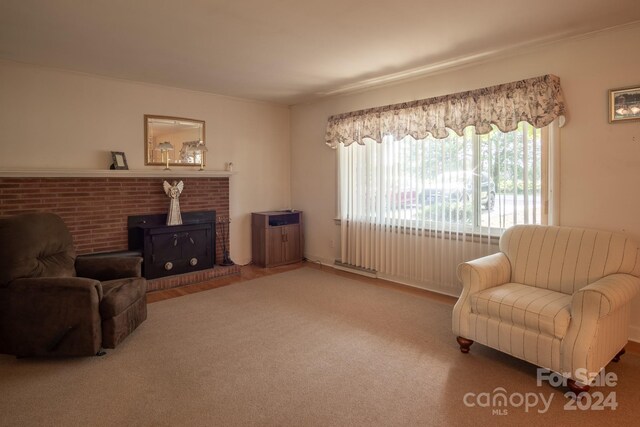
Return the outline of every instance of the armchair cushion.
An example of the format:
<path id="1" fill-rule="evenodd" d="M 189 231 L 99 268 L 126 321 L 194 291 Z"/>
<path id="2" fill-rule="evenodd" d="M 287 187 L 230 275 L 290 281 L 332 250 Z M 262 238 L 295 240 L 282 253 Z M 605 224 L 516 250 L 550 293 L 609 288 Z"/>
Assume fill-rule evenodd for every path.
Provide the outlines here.
<path id="1" fill-rule="evenodd" d="M 471 295 L 471 309 L 473 313 L 518 326 L 561 339 L 566 334 L 571 318 L 570 310 L 572 297 L 558 292 L 515 283 L 508 283 L 479 292 Z"/>
<path id="2" fill-rule="evenodd" d="M 0 246 L 0 286 L 5 285 L 15 279 L 30 277 L 71 277 L 75 276 L 74 264 L 75 254 L 72 237 L 62 219 L 55 214 L 43 213 L 28 214 L 0 219 L 0 235 L 2 239 Z"/>

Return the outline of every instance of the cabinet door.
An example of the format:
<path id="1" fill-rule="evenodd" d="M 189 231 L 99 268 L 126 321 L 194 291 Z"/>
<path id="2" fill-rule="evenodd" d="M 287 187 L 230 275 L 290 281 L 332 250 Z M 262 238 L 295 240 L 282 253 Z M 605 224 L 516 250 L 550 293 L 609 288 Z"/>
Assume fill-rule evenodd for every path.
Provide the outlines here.
<path id="1" fill-rule="evenodd" d="M 284 258 L 283 262 L 289 262 L 301 260 L 300 230 L 299 224 L 293 224 L 295 225 L 290 225 L 283 228 L 283 233 L 285 234 L 284 243 Z"/>
<path id="2" fill-rule="evenodd" d="M 284 248 L 285 234 L 283 234 L 283 227 L 273 227 L 268 229 L 267 230 L 267 254 L 266 265 L 273 265 L 285 262 L 285 258 L 284 257 L 285 253 Z"/>

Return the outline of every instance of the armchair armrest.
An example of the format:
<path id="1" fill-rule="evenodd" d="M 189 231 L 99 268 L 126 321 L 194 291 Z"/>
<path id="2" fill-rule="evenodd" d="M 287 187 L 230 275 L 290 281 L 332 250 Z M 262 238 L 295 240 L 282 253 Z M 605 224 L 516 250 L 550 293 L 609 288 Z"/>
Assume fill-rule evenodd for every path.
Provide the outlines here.
<path id="1" fill-rule="evenodd" d="M 510 280 L 511 274 L 511 266 L 508 258 L 503 252 L 498 253 L 460 264 L 457 269 L 457 274 L 463 285 L 463 289 L 467 289 L 472 293 L 477 292 L 506 283 Z"/>
<path id="2" fill-rule="evenodd" d="M 141 277 L 141 268 L 142 258 L 138 257 L 86 257 L 78 257 L 75 264 L 76 274 L 80 277 L 87 277 L 98 280 L 103 281 L 111 280 L 134 277 Z"/>
<path id="3" fill-rule="evenodd" d="M 640 287 L 640 279 L 630 274 L 613 274 L 604 277 L 584 287 L 573 294 L 571 305 L 571 320 L 567 331 L 561 343 L 561 358 L 562 370 L 565 375 L 585 384 L 589 384 L 598 373 L 624 346 L 628 340 L 628 330 L 631 302 Z M 586 372 L 579 371 L 586 367 Z"/>
<path id="4" fill-rule="evenodd" d="M 588 314 L 597 314 L 597 317 L 604 317 L 622 307 L 630 302 L 638 292 L 640 285 L 640 278 L 627 274 L 613 274 L 604 277 L 584 287 L 573 294 L 572 301 L 572 314 L 579 311 L 584 315 L 588 313 L 582 313 L 584 307 L 598 307 L 598 310 L 589 312 Z"/>
<path id="5" fill-rule="evenodd" d="M 463 285 L 462 293 L 454 307 L 452 319 L 452 328 L 454 333 L 460 337 L 469 338 L 473 338 L 470 333 L 469 317 L 471 312 L 470 295 L 477 292 L 506 283 L 511 279 L 511 265 L 509 260 L 503 252 L 498 253 L 460 264 L 457 269 L 458 277 Z"/>

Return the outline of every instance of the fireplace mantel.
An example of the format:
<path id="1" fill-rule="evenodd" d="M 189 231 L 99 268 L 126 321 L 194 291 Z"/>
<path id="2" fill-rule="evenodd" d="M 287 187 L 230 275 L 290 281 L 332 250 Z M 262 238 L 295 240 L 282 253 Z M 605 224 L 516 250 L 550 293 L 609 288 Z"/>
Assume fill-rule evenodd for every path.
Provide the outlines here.
<path id="1" fill-rule="evenodd" d="M 220 170 L 190 170 L 177 167 L 169 170 L 159 169 L 108 170 L 94 169 L 8 169 L 0 170 L 0 177 L 11 178 L 106 178 L 180 178 L 187 177 L 192 178 L 203 177 L 207 178 L 214 177 L 229 177 L 237 173 Z"/>

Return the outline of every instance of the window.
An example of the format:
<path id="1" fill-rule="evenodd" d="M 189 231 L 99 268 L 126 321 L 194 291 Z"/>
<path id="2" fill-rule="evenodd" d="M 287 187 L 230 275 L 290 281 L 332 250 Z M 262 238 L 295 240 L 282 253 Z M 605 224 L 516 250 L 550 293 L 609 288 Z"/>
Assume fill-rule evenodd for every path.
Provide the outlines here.
<path id="1" fill-rule="evenodd" d="M 332 115 L 328 118 L 325 139 L 327 145 L 338 150 L 338 164 L 340 236 L 340 260 L 342 264 L 374 271 L 380 276 L 450 293 L 460 291 L 455 267 L 461 262 L 495 253 L 501 231 L 515 224 L 544 224 L 558 222 L 559 130 L 564 123 L 565 107 L 559 78 L 551 74 L 470 91 Z"/>
<path id="2" fill-rule="evenodd" d="M 516 224 L 546 224 L 547 167 L 547 128 L 537 129 L 525 122 L 521 122 L 516 130 L 504 133 L 495 128 L 487 135 L 475 135 L 473 127 L 467 127 L 461 137 L 451 130 L 448 137 L 443 139 L 428 138 L 417 140 L 409 136 L 399 140 L 386 136 L 381 144 L 368 139 L 363 147 L 357 144 L 339 148 L 340 193 L 341 219 L 377 224 L 391 224 L 413 228 L 488 234 L 498 234 L 504 229 Z"/>

